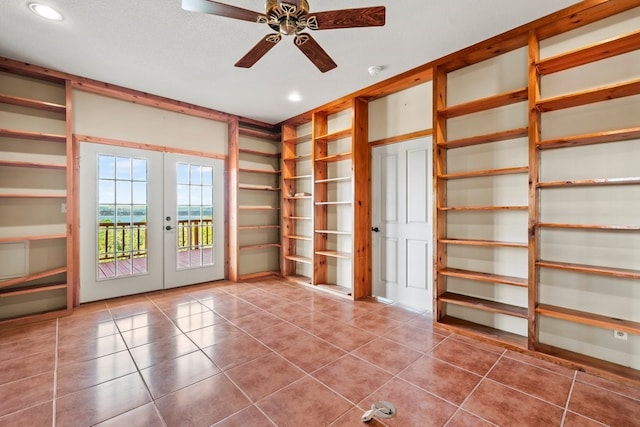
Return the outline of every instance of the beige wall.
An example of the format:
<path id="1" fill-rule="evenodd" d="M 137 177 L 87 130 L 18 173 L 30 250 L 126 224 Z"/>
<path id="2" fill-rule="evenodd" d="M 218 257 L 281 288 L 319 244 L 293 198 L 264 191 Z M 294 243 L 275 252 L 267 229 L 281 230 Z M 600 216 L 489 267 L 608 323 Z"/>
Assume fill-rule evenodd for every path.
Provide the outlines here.
<path id="1" fill-rule="evenodd" d="M 132 103 L 74 89 L 73 96 L 74 113 L 73 118 L 73 132 L 77 134 L 170 147 L 227 155 L 228 137 L 228 126 L 226 122 L 219 122 Z"/>
<path id="2" fill-rule="evenodd" d="M 373 101 L 369 103 L 369 141 L 374 141 L 432 128 L 432 83 L 428 82 L 401 91 Z"/>

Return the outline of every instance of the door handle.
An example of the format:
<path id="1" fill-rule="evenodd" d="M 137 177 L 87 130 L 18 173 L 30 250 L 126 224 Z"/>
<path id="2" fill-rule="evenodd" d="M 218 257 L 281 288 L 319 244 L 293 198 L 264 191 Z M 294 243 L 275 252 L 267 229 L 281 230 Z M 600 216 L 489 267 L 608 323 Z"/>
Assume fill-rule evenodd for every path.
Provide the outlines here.
<path id="1" fill-rule="evenodd" d="M 372 231 L 378 233 L 376 232 L 380 232 L 380 229 L 377 227 L 372 227 L 371 229 Z"/>
<path id="2" fill-rule="evenodd" d="M 175 228 L 173 227 L 172 227 L 168 225 L 165 227 L 165 230 L 169 231 Z"/>

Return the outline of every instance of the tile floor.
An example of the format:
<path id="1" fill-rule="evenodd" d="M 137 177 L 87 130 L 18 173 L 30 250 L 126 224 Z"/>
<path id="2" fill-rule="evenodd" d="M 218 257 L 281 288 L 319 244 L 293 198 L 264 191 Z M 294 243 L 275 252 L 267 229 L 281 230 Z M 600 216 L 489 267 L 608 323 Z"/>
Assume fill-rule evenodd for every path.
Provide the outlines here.
<path id="1" fill-rule="evenodd" d="M 361 415 L 375 400 L 391 401 L 398 409 L 396 418 L 370 421 L 369 426 L 413 426 L 640 426 L 640 389 L 615 383 L 448 332 L 433 325 L 430 316 L 374 301 L 351 302 L 320 292 L 274 280 L 250 284 L 216 283 L 83 305 L 72 316 L 28 325 L 0 327 L 0 427 L 9 426 L 241 426 L 362 426 Z"/>

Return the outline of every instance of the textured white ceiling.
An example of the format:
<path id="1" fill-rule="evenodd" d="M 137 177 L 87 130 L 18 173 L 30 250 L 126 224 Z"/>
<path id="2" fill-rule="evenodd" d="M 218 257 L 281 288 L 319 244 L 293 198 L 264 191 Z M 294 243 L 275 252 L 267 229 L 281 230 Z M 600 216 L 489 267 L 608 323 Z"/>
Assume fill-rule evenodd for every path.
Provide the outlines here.
<path id="1" fill-rule="evenodd" d="M 384 5 L 387 9 L 386 25 L 381 27 L 317 31 L 312 34 L 339 66 L 323 75 L 286 37 L 251 69 L 236 68 L 232 65 L 270 31 L 265 25 L 184 11 L 179 0 L 41 0 L 62 12 L 65 18 L 62 22 L 48 22 L 32 14 L 26 5 L 32 0 L 1 0 L 0 5 L 0 56 L 6 57 L 270 123 L 276 123 L 363 88 L 573 4 L 575 0 L 309 0 L 312 12 L 357 7 Z M 264 0 L 225 0 L 230 5 L 263 12 Z M 369 77 L 367 67 L 380 64 L 384 70 L 375 78 Z M 291 91 L 298 91 L 303 99 L 297 103 L 288 102 L 287 97 Z"/>

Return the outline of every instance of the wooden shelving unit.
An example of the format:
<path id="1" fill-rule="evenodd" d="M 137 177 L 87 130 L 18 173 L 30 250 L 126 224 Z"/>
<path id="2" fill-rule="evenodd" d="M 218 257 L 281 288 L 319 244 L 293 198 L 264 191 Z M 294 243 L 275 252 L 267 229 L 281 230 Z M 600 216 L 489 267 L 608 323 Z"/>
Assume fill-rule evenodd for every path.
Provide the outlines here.
<path id="1" fill-rule="evenodd" d="M 313 266 L 313 234 L 312 229 L 313 219 L 312 214 L 313 186 L 311 121 L 307 119 L 304 123 L 296 124 L 285 124 L 282 129 L 282 202 L 282 231 L 281 235 L 282 257 L 281 268 L 283 276 L 291 281 L 307 285 L 312 284 Z"/>
<path id="2" fill-rule="evenodd" d="M 237 144 L 233 147 L 234 153 L 229 157 L 234 160 L 229 169 L 235 168 L 237 175 L 233 187 L 238 204 L 236 226 L 232 228 L 233 253 L 229 277 L 233 280 L 255 280 L 267 277 L 280 275 L 279 261 L 280 257 L 280 223 L 279 219 L 280 205 L 280 152 L 279 148 L 280 136 L 279 128 L 240 120 L 237 137 Z"/>
<path id="3" fill-rule="evenodd" d="M 622 55 L 637 55 L 640 45 L 640 31 L 625 32 L 625 26 L 611 22 L 607 35 L 582 41 L 580 33 L 573 39 L 562 34 L 573 26 L 556 24 L 529 31 L 527 38 L 491 45 L 491 53 L 470 53 L 437 63 L 434 69 L 434 138 L 436 145 L 436 275 L 435 309 L 437 322 L 451 329 L 514 347 L 539 352 L 629 379 L 640 379 L 636 360 L 632 355 L 640 334 L 640 320 L 633 308 L 638 301 L 627 299 L 640 278 L 637 249 L 640 238 L 639 205 L 640 171 L 632 159 L 640 148 L 640 128 L 636 112 L 640 91 L 640 81 L 635 71 L 608 73 L 607 64 Z M 488 78 L 492 60 L 505 66 L 501 58 L 518 49 L 525 51 L 513 56 L 528 62 L 516 64 L 527 84 L 508 89 L 493 81 L 487 86 L 499 88 L 495 94 L 450 104 L 452 90 L 461 99 L 460 84 L 481 66 L 482 78 Z M 516 204 L 500 202 L 493 204 L 474 203 L 472 195 L 456 203 L 450 202 L 462 191 L 456 182 L 475 183 L 469 186 L 482 193 L 480 181 L 522 176 L 528 176 L 527 188 L 523 188 Z M 456 164 L 456 150 L 491 150 L 500 158 L 499 147 L 527 139 L 527 164 L 504 164 L 488 167 Z M 505 275 L 472 268 L 474 251 L 500 250 L 519 260 L 526 256 L 526 274 Z M 507 303 L 480 291 L 498 286 L 526 290 L 526 304 Z M 516 123 L 509 130 L 504 106 L 526 102 L 526 123 Z M 492 131 L 477 120 L 460 132 L 467 116 L 478 116 L 495 109 L 499 129 Z M 508 216 L 526 213 L 527 223 L 515 230 L 516 221 L 504 221 Z M 481 235 L 474 215 L 483 215 L 491 232 Z M 613 330 L 629 334 L 629 344 L 614 339 Z M 592 25 L 600 19 L 595 14 L 579 25 Z M 615 107 L 615 117 L 606 114 L 609 104 Z M 464 281 L 466 286 L 452 287 L 456 280 Z M 511 228 L 504 233 L 500 228 L 506 222 Z M 492 315 L 501 316 L 500 321 L 490 321 Z M 571 80 L 571 84 L 561 84 L 563 78 Z M 624 30 L 613 36 L 618 26 Z"/>
<path id="4" fill-rule="evenodd" d="M 460 131 L 454 127 L 469 126 L 459 123 L 472 115 L 483 114 L 517 103 L 525 103 L 528 98 L 528 87 L 522 87 L 448 106 L 449 70 L 443 67 L 436 69 L 434 76 L 434 139 L 437 149 L 435 155 L 436 216 L 435 297 L 434 305 L 437 322 L 452 329 L 469 331 L 489 337 L 497 337 L 517 347 L 526 347 L 526 322 L 528 318 L 528 307 L 523 303 L 527 297 L 528 280 L 525 274 L 518 276 L 503 274 L 499 271 L 483 270 L 476 266 L 475 257 L 495 258 L 498 252 L 521 258 L 528 250 L 528 242 L 496 238 L 506 233 L 497 232 L 478 235 L 468 231 L 484 221 L 499 224 L 498 215 L 522 215 L 528 211 L 529 205 L 519 203 L 522 199 L 514 199 L 514 204 L 503 204 L 511 197 L 507 195 L 491 199 L 476 196 L 471 188 L 481 193 L 485 189 L 492 193 L 493 180 L 513 180 L 518 186 L 529 173 L 529 164 L 505 162 L 498 167 L 489 164 L 459 165 L 454 151 L 483 146 L 489 151 L 488 145 L 494 143 L 509 144 L 528 135 L 528 127 L 514 121 L 513 127 L 469 136 L 449 138 L 448 134 L 460 135 Z M 462 215 L 463 226 L 457 229 L 451 215 Z M 504 293 L 520 295 L 516 301 L 499 297 Z M 516 323 L 519 327 L 505 329 L 501 327 L 506 322 Z M 527 265 L 523 263 L 518 270 L 526 272 Z M 522 189 L 526 194 L 527 188 L 523 183 Z M 524 332 L 513 333 L 518 329 Z"/>
<path id="5" fill-rule="evenodd" d="M 529 338 L 529 348 L 561 355 L 577 361 L 589 359 L 589 363 L 614 372 L 623 372 L 630 377 L 639 377 L 637 371 L 629 370 L 612 360 L 605 360 L 607 352 L 596 347 L 608 347 L 615 344 L 601 341 L 591 344 L 590 354 L 583 355 L 548 332 L 558 325 L 600 336 L 602 330 L 621 331 L 637 337 L 640 333 L 640 323 L 617 309 L 608 308 L 607 303 L 614 279 L 616 287 L 636 286 L 640 277 L 640 266 L 631 263 L 624 269 L 615 257 L 596 256 L 598 237 L 633 238 L 640 241 L 640 223 L 626 223 L 623 206 L 626 199 L 635 198 L 640 190 L 640 175 L 637 168 L 620 166 L 606 176 L 596 176 L 599 170 L 577 176 L 570 171 L 554 174 L 548 179 L 549 171 L 544 169 L 545 161 L 553 156 L 568 162 L 580 161 L 584 148 L 598 151 L 602 165 L 628 155 L 620 151 L 640 148 L 640 127 L 612 128 L 603 117 L 603 132 L 578 133 L 560 138 L 541 138 L 544 128 L 530 140 L 536 149 L 531 163 L 537 166 L 537 179 L 533 181 L 534 201 L 539 211 L 529 219 L 537 237 L 533 242 L 535 253 L 530 258 L 531 268 L 537 272 L 531 283 L 531 299 L 535 304 L 530 322 L 533 332 Z M 541 49 L 537 41 L 530 41 L 530 56 L 533 60 L 530 72 L 530 85 L 534 93 L 540 94 L 545 87 L 547 76 L 571 70 L 639 50 L 640 32 L 635 31 L 540 60 Z M 544 123 L 545 116 L 563 110 L 589 106 L 597 108 L 612 100 L 640 95 L 640 80 L 631 74 L 628 81 L 613 80 L 608 85 L 541 98 L 538 94 L 532 101 L 531 122 Z M 544 197 L 558 191 L 570 201 L 575 192 L 586 188 L 592 190 L 590 196 L 592 204 L 607 203 L 607 215 L 598 223 L 570 223 L 552 215 L 558 200 Z M 562 300 L 555 298 L 557 288 L 562 290 L 568 277 L 586 283 L 593 283 L 591 292 L 601 295 L 597 302 Z M 561 255 L 551 250 L 553 235 L 558 234 L 569 240 Z M 593 241 L 594 249 L 585 253 L 579 244 L 571 242 L 571 238 Z M 633 145 L 624 149 L 619 146 L 624 141 Z M 605 188 L 610 190 L 605 199 L 597 200 L 603 197 Z M 634 248 L 621 248 L 622 251 L 633 252 Z M 616 225 L 608 225 L 608 221 L 616 221 Z"/>
<path id="6" fill-rule="evenodd" d="M 0 156 L 0 220 L 3 232 L 0 236 L 0 248 L 13 251 L 24 251 L 26 271 L 12 274 L 0 281 L 0 322 L 27 318 L 36 319 L 68 313 L 72 310 L 73 294 L 71 283 L 72 273 L 67 266 L 72 243 L 68 230 L 72 215 L 61 212 L 61 205 L 71 207 L 68 188 L 71 159 L 71 147 L 67 146 L 68 121 L 66 81 L 47 77 L 39 78 L 18 68 L 14 70 L 8 67 L 0 71 Z M 30 255 L 32 250 L 49 252 L 47 256 L 34 258 Z M 44 212 L 54 221 L 40 222 Z M 0 271 L 11 271 L 10 266 L 3 266 L 0 256 Z"/>
<path id="7" fill-rule="evenodd" d="M 315 113 L 313 117 L 313 163 L 314 189 L 313 193 L 314 215 L 314 269 L 313 284 L 350 295 L 353 286 L 351 272 L 353 264 L 353 249 L 350 232 L 339 233 L 339 229 L 353 230 L 353 188 L 350 184 L 353 178 L 351 164 L 353 144 L 351 120 L 346 124 L 335 124 L 340 118 L 339 113 L 346 114 L 349 110 L 335 113 L 323 112 Z"/>
<path id="8" fill-rule="evenodd" d="M 356 99 L 325 110 L 313 112 L 310 117 L 284 124 L 283 131 L 282 184 L 283 193 L 282 204 L 282 272 L 285 277 L 295 282 L 312 285 L 324 290 L 352 298 L 358 298 L 371 295 L 370 224 L 370 153 L 367 141 L 367 105 L 363 100 Z"/>

